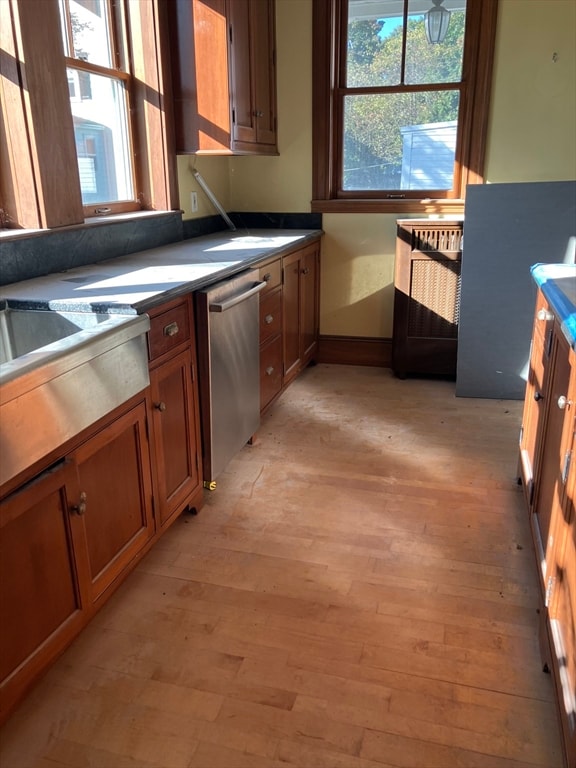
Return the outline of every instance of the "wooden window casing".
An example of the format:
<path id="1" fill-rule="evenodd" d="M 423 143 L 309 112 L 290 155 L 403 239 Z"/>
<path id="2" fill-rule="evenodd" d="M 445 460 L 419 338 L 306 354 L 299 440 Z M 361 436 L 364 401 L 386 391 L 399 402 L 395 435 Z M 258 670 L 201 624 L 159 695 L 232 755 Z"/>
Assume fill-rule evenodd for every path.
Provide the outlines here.
<path id="1" fill-rule="evenodd" d="M 313 198 L 310 209 L 314 212 L 376 212 L 429 214 L 446 212 L 452 214 L 463 212 L 466 184 L 483 182 L 484 163 L 498 0 L 469 0 L 467 4 L 465 36 L 461 81 L 458 85 L 460 105 L 453 189 L 428 197 L 425 191 L 401 190 L 402 200 L 385 190 L 343 191 L 340 177 L 342 164 L 342 106 L 345 93 L 349 90 L 344 87 L 346 40 L 347 0 L 313 0 Z M 428 84 L 420 90 L 432 90 Z M 419 90 L 418 86 L 412 86 L 413 91 Z"/>
<path id="2" fill-rule="evenodd" d="M 81 194 L 71 109 L 66 72 L 67 63 L 78 69 L 84 68 L 80 60 L 66 60 L 62 43 L 58 0 L 1 0 L 0 5 L 0 37 L 1 49 L 0 84 L 2 128 L 0 146 L 0 228 L 46 229 L 83 224 L 87 215 L 94 216 L 94 205 L 84 208 Z M 179 208 L 174 148 L 171 136 L 171 100 L 169 70 L 166 62 L 167 28 L 164 16 L 166 9 L 162 0 L 118 0 L 114 4 L 126 20 L 124 49 L 132 83 L 130 98 L 135 193 L 133 202 L 105 205 L 107 214 L 139 210 L 170 210 Z"/>

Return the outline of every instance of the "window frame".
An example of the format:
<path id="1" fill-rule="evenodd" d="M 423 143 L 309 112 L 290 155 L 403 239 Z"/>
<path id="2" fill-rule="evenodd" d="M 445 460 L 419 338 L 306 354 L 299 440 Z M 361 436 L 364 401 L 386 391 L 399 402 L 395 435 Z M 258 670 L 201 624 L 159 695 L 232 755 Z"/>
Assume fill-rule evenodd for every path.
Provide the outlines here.
<path id="1" fill-rule="evenodd" d="M 2 141 L 0 145 L 0 228 L 44 230 L 60 227 L 82 225 L 95 214 L 95 205 L 83 207 L 81 193 L 66 69 L 69 62 L 77 69 L 83 69 L 82 62 L 64 56 L 58 0 L 1 0 L 0 5 L 0 33 L 2 53 L 0 88 L 2 99 Z M 155 210 L 164 211 L 179 209 L 177 182 L 176 155 L 174 150 L 168 53 L 166 7 L 163 0 L 112 0 L 113 14 L 123 14 L 126 22 L 120 47 L 126 54 L 126 66 L 132 79 L 129 119 L 132 127 L 135 200 L 128 203 L 102 203 L 102 215 Z"/>
<path id="2" fill-rule="evenodd" d="M 426 197 L 417 191 L 407 192 L 404 199 L 385 197 L 390 191 L 371 191 L 367 193 L 339 190 L 338 170 L 342 165 L 342 106 L 344 99 L 343 91 L 340 87 L 345 69 L 345 41 L 347 37 L 347 0 L 313 0 L 313 170 L 311 211 L 316 212 L 377 212 L 430 214 L 444 212 L 454 214 L 463 212 L 466 185 L 483 181 L 497 15 L 498 0 L 469 0 L 467 4 L 466 29 L 460 90 L 462 100 L 457 140 L 454 191 L 435 198 Z M 441 83 L 438 90 L 445 88 Z"/>

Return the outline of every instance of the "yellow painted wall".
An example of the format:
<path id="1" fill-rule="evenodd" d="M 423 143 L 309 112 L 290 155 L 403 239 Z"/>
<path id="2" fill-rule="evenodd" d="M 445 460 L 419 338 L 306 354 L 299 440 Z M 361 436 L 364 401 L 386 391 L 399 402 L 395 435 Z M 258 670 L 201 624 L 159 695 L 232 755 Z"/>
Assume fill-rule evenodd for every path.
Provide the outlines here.
<path id="1" fill-rule="evenodd" d="M 499 11 L 486 169 L 486 178 L 489 183 L 565 180 L 576 179 L 576 2 L 572 0 L 501 0 Z"/>
<path id="2" fill-rule="evenodd" d="M 576 27 L 576 2 L 572 0 L 500 0 L 486 171 L 486 179 L 492 183 L 576 179 L 576 70 L 574 34 Z M 311 114 L 312 0 L 276 0 L 278 81 L 279 157 L 198 158 L 199 172 L 214 181 L 214 190 L 228 210 L 304 212 L 310 211 L 311 183 Z M 395 247 L 396 216 L 380 214 L 332 214 L 323 216 L 324 240 L 322 258 L 320 332 L 327 335 L 390 337 L 392 333 L 393 272 Z M 187 169 L 188 159 L 178 158 L 183 209 L 189 204 L 190 179 Z M 198 216 L 215 212 L 211 207 L 208 211 L 199 210 Z"/>

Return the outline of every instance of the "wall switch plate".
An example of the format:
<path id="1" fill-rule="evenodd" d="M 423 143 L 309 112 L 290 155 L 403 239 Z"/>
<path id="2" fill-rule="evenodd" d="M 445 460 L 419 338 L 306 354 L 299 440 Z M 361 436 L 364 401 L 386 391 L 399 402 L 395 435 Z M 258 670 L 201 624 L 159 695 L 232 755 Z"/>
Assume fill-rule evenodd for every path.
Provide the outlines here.
<path id="1" fill-rule="evenodd" d="M 198 201 L 197 192 L 191 192 L 191 211 L 193 212 L 197 212 L 198 210 Z"/>

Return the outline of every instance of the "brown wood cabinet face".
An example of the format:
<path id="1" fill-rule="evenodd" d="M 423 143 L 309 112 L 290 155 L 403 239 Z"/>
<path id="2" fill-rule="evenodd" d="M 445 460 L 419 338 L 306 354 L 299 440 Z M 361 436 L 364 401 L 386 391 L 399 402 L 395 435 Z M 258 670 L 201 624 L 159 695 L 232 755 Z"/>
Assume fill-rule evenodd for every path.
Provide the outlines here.
<path id="1" fill-rule="evenodd" d="M 269 404 L 280 392 L 282 388 L 282 339 L 281 335 L 277 335 L 260 348 L 260 408 L 262 412 Z"/>
<path id="2" fill-rule="evenodd" d="M 197 431 L 198 420 L 197 413 L 197 401 L 192 373 L 192 356 L 189 348 L 150 372 L 155 443 L 154 450 L 158 487 L 158 500 L 160 524 L 164 525 L 175 514 L 179 513 L 186 501 L 201 484 L 199 473 L 198 456 L 199 437 Z"/>
<path id="3" fill-rule="evenodd" d="M 285 257 L 283 261 L 283 312 L 284 334 L 284 384 L 289 381 L 306 365 L 312 360 L 317 350 L 319 313 L 318 289 L 319 285 L 319 261 L 320 245 L 315 243 Z"/>
<path id="4" fill-rule="evenodd" d="M 303 255 L 301 269 L 302 288 L 301 292 L 302 306 L 301 315 L 302 319 L 301 336 L 303 365 L 307 365 L 317 352 L 318 338 L 319 312 L 319 297 L 318 293 L 319 281 L 319 246 L 314 246 L 306 250 Z"/>
<path id="5" fill-rule="evenodd" d="M 568 759 L 568 765 L 576 765 L 576 568 L 576 514 L 575 510 L 576 488 L 576 431 L 572 428 L 572 442 L 569 447 L 573 458 L 567 479 L 565 502 L 561 513 L 556 516 L 553 538 L 557 545 L 549 555 L 549 572 L 554 583 L 549 608 L 551 644 L 554 649 L 555 662 L 553 667 L 557 689 L 565 748 Z"/>
<path id="6" fill-rule="evenodd" d="M 154 533 L 154 523 L 151 504 L 152 494 L 146 426 L 146 406 L 141 403 L 108 426 L 74 452 L 73 459 L 77 463 L 80 492 L 85 494 L 86 509 L 83 517 L 89 566 L 91 600 L 97 600 L 143 548 Z"/>
<path id="7" fill-rule="evenodd" d="M 542 435 L 541 453 L 542 461 L 537 471 L 535 492 L 536 496 L 533 514 L 533 524 L 536 535 L 536 541 L 540 540 L 542 553 L 547 565 L 552 551 L 556 544 L 553 538 L 549 539 L 553 518 L 561 513 L 564 491 L 563 469 L 568 439 L 568 435 L 573 409 L 560 409 L 557 404 L 560 396 L 567 397 L 571 371 L 570 358 L 568 354 L 568 345 L 560 335 L 556 340 L 550 362 L 551 374 L 551 381 L 546 395 L 548 402 L 545 430 Z M 543 578 L 547 581 L 551 576 L 548 565 L 543 570 Z"/>
<path id="8" fill-rule="evenodd" d="M 540 603 L 540 636 L 543 660 L 553 672 L 567 765 L 576 765 L 576 527 L 575 514 L 576 476 L 576 354 L 570 347 L 552 310 L 539 290 L 534 322 L 530 366 L 523 417 L 523 430 L 520 445 L 520 461 L 524 483 L 529 482 L 532 465 L 534 493 L 528 495 L 531 525 L 541 588 Z"/>
<path id="9" fill-rule="evenodd" d="M 250 154 L 276 154 L 276 93 L 274 0 L 175 0 L 168 5 L 173 83 L 176 151 L 181 153 Z"/>
<path id="10" fill-rule="evenodd" d="M 271 0 L 227 0 L 227 9 L 230 27 L 230 64 L 232 119 L 232 149 L 249 150 L 250 145 L 257 146 L 267 153 L 275 150 L 276 144 L 275 41 L 274 4 Z"/>
<path id="11" fill-rule="evenodd" d="M 72 464 L 64 462 L 5 499 L 0 506 L 0 640 L 1 720 L 17 695 L 21 694 L 50 659 L 66 646 L 84 622 L 83 605 L 78 582 L 86 570 L 82 520 L 71 508 L 79 503 L 79 491 L 75 469 Z"/>
<path id="12" fill-rule="evenodd" d="M 300 313 L 301 303 L 301 292 L 302 282 L 300 278 L 301 252 L 297 252 L 286 257 L 283 261 L 283 377 L 285 383 L 295 376 L 300 368 L 301 356 L 301 317 Z"/>
<path id="13" fill-rule="evenodd" d="M 552 314 L 543 295 L 539 292 L 536 308 L 533 330 L 530 359 L 530 364 L 523 413 L 520 447 L 520 466 L 526 499 L 530 511 L 534 503 L 534 479 L 538 471 L 541 453 L 537 452 L 537 446 L 541 446 L 549 395 L 548 391 L 550 367 L 548 364 L 551 350 L 551 331 L 554 324 L 547 324 L 545 317 Z"/>
<path id="14" fill-rule="evenodd" d="M 177 301 L 164 310 L 156 314 L 151 312 L 151 324 L 148 338 L 149 360 L 154 361 L 163 355 L 167 354 L 189 341 L 191 333 L 190 327 L 191 325 L 189 301 Z"/>

